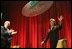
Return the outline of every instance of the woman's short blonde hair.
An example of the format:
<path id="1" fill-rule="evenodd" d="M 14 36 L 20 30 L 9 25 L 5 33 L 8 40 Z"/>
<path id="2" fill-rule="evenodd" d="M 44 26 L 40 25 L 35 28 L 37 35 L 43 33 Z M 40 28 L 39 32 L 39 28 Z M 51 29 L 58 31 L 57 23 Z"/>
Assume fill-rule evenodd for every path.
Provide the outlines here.
<path id="1" fill-rule="evenodd" d="M 55 19 L 51 18 L 50 21 L 54 21 L 55 23 Z"/>

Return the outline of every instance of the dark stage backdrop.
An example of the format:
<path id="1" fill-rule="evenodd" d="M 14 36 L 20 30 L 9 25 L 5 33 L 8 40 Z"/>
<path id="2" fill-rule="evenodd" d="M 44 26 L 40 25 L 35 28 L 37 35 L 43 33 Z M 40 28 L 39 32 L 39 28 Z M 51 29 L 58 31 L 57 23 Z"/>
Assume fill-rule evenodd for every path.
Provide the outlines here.
<path id="1" fill-rule="evenodd" d="M 59 39 L 66 38 L 67 38 L 67 47 L 70 48 L 71 48 L 71 6 L 70 8 L 71 4 L 70 1 L 58 1 L 54 2 L 54 3 L 51 8 L 42 14 L 34 17 L 26 17 L 22 15 L 22 7 L 28 2 L 26 1 L 21 2 L 23 1 L 18 2 L 20 1 L 10 1 L 8 2 L 7 3 L 5 7 L 1 7 L 3 8 L 4 8 L 4 9 L 6 12 L 7 16 L 9 16 L 8 20 L 12 21 L 11 22 L 11 27 L 9 27 L 17 31 L 17 34 L 13 35 L 12 37 L 11 46 L 18 45 L 21 47 L 19 48 L 50 48 L 50 44 L 49 39 L 46 44 L 42 46 L 40 45 L 41 43 L 41 41 L 43 41 L 47 34 L 49 27 L 50 29 L 49 20 L 51 18 L 55 18 L 58 23 L 57 16 L 58 18 L 61 14 L 64 18 L 62 22 L 63 22 L 62 26 L 63 24 L 63 27 L 61 31 L 59 33 Z M 6 2 L 5 0 L 4 2 Z"/>

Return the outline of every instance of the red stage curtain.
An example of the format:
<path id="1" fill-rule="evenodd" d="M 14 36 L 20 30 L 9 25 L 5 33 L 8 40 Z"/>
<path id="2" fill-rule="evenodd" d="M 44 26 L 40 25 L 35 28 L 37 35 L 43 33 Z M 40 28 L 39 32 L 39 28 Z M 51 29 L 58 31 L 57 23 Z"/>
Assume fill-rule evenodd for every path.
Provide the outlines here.
<path id="1" fill-rule="evenodd" d="M 26 2 L 24 0 L 24 3 L 18 3 L 17 1 L 15 7 L 9 7 L 12 9 L 8 9 L 8 11 L 7 12 L 11 22 L 11 28 L 15 29 L 17 32 L 17 34 L 15 35 L 13 35 L 12 39 L 11 46 L 18 45 L 21 47 L 19 48 L 50 48 L 50 46 L 49 39 L 46 44 L 46 45 L 41 46 L 40 43 L 41 45 L 41 41 L 43 41 L 47 34 L 49 27 L 50 29 L 49 20 L 51 18 L 55 18 L 58 23 L 57 16 L 58 18 L 61 14 L 64 18 L 63 21 L 63 25 L 62 23 L 63 27 L 62 29 L 59 33 L 59 39 L 61 39 L 65 37 L 67 38 L 67 47 L 70 48 L 71 48 L 71 10 L 70 12 L 71 8 L 70 10 L 71 6 L 70 8 L 71 4 L 70 1 L 55 1 L 51 8 L 44 13 L 40 15 L 33 17 L 27 17 L 23 16 L 21 12 L 22 12 L 22 7 L 25 5 L 22 5 Z"/>

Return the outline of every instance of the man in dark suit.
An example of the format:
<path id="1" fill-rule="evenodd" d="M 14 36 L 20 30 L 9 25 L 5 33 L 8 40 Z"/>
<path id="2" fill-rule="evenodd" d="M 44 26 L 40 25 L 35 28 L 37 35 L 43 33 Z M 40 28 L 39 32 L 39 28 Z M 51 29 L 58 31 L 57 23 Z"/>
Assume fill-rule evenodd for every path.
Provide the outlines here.
<path id="1" fill-rule="evenodd" d="M 61 15 L 59 19 L 59 16 L 58 19 L 59 21 L 57 25 L 55 25 L 55 19 L 51 18 L 50 21 L 50 25 L 51 27 L 48 31 L 48 33 L 46 39 L 43 39 L 45 40 L 41 42 L 41 45 L 47 42 L 48 39 L 50 39 L 50 47 L 52 48 L 56 48 L 56 47 L 58 40 L 58 33 L 59 31 L 62 27 L 62 21 L 63 17 Z"/>
<path id="2" fill-rule="evenodd" d="M 12 35 L 18 33 L 16 32 L 12 29 L 9 30 L 8 28 L 10 25 L 10 21 L 5 21 L 4 26 L 1 26 L 1 48 L 10 48 L 11 39 Z"/>

